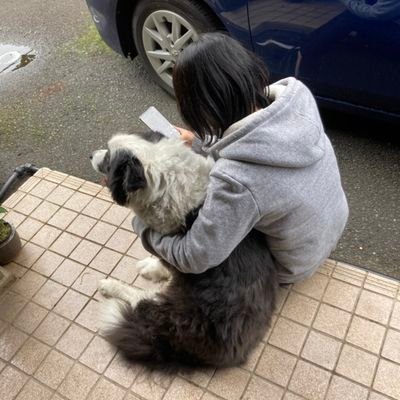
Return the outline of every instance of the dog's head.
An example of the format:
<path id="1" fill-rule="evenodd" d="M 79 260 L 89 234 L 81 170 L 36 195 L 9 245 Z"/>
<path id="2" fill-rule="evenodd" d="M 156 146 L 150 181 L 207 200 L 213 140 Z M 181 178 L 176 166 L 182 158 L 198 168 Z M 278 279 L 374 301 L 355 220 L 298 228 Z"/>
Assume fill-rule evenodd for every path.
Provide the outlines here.
<path id="1" fill-rule="evenodd" d="M 129 201 L 129 197 L 134 193 L 141 189 L 145 189 L 148 185 L 144 165 L 141 159 L 147 159 L 146 154 L 148 151 L 148 146 L 152 144 L 147 140 L 143 139 L 143 135 L 115 135 L 108 143 L 108 149 L 97 150 L 93 152 L 90 158 L 94 169 L 105 176 L 107 185 L 115 202 L 120 205 L 126 205 Z"/>

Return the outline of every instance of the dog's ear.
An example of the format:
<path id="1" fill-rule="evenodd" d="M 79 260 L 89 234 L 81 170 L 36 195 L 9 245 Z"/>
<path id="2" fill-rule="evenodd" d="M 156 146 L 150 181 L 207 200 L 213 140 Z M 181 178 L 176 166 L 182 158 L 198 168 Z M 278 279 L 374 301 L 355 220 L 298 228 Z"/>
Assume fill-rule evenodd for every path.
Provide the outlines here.
<path id="1" fill-rule="evenodd" d="M 127 151 L 118 151 L 112 159 L 108 176 L 108 186 L 115 202 L 120 205 L 126 205 L 128 198 L 128 194 L 134 192 L 139 189 L 146 187 L 147 184 L 142 163 L 137 158 Z"/>

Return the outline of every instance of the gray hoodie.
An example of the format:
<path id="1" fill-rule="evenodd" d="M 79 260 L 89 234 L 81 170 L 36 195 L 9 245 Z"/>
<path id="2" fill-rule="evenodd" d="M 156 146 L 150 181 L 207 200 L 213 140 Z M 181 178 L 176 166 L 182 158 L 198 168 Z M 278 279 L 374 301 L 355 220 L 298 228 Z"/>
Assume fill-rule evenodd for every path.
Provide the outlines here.
<path id="1" fill-rule="evenodd" d="M 164 236 L 145 228 L 139 219 L 134 220 L 134 229 L 141 237 L 146 247 L 151 248 L 179 270 L 188 273 L 201 273 L 225 260 L 242 239 L 254 228 L 264 233 L 266 240 L 266 251 L 270 251 L 279 270 L 280 282 L 289 283 L 309 277 L 324 262 L 336 245 L 344 229 L 348 216 L 348 206 L 342 186 L 336 158 L 331 144 L 325 133 L 315 101 L 307 87 L 294 78 L 286 78 L 269 87 L 273 101 L 271 105 L 252 114 L 229 127 L 221 140 L 208 149 L 217 160 L 211 172 L 206 199 L 195 222 L 185 235 Z"/>

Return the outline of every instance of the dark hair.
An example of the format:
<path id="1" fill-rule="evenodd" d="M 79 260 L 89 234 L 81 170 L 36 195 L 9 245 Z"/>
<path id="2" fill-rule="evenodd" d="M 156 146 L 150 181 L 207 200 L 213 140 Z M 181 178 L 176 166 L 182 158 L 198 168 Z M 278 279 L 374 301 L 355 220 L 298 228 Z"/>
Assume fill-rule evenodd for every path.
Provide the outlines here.
<path id="1" fill-rule="evenodd" d="M 184 121 L 202 140 L 206 142 L 214 137 L 221 138 L 223 133 L 229 126 L 260 108 L 264 108 L 270 104 L 268 96 L 269 75 L 267 69 L 261 60 L 254 54 L 246 50 L 240 43 L 223 33 L 215 32 L 200 35 L 198 41 L 191 43 L 179 56 L 173 72 L 173 82 L 179 110 Z"/>

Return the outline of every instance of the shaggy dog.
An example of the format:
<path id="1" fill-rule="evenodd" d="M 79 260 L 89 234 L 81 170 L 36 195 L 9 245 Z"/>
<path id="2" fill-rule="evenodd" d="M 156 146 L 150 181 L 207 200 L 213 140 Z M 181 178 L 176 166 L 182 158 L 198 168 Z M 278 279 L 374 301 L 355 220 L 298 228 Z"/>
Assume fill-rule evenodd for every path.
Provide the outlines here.
<path id="1" fill-rule="evenodd" d="M 147 293 L 111 279 L 101 281 L 99 290 L 107 298 L 102 317 L 102 334 L 112 343 L 119 348 L 127 359 L 142 362 L 150 368 L 170 371 L 182 368 L 211 366 L 216 367 L 234 366 L 245 362 L 250 352 L 263 337 L 269 325 L 274 308 L 277 291 L 277 275 L 266 247 L 264 235 L 253 229 L 248 235 L 222 264 L 201 274 L 184 274 L 165 262 L 154 258 L 148 258 L 138 263 L 142 275 L 155 281 L 170 278 L 169 282 L 163 290 L 157 293 Z M 180 139 L 168 139 L 156 133 L 134 135 L 116 135 L 108 143 L 108 149 L 95 151 L 91 157 L 93 167 L 106 176 L 107 184 L 116 203 L 130 208 L 151 228 L 164 234 L 183 232 L 190 228 L 205 197 L 210 171 L 214 162 L 192 152 Z"/>

